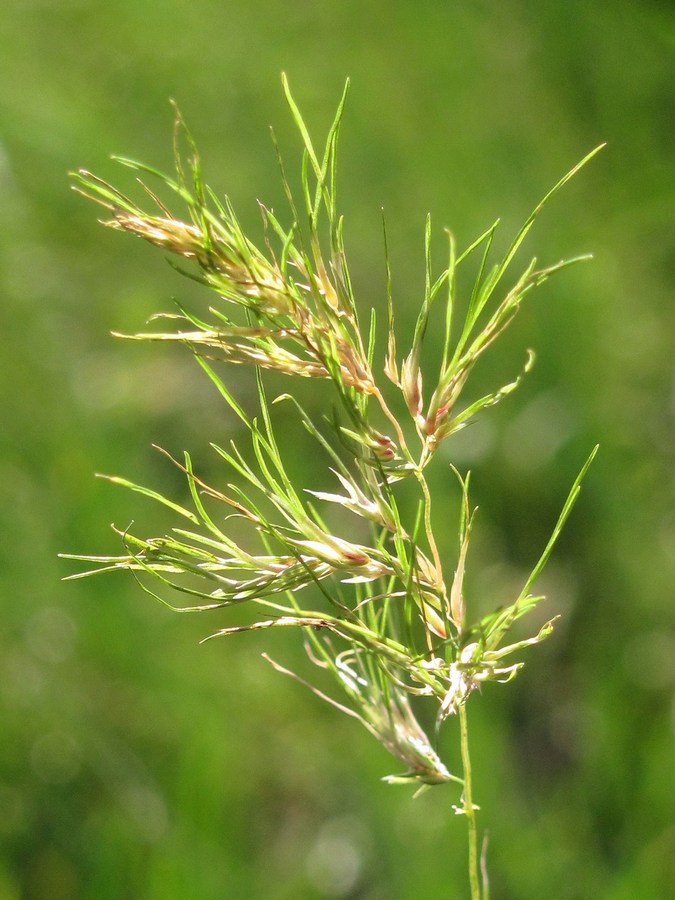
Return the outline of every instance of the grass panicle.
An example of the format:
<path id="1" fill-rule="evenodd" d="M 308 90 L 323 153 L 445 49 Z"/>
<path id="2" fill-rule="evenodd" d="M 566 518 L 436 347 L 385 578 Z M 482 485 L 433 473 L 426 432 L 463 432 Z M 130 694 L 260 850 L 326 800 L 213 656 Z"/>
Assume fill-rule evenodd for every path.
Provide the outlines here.
<path id="1" fill-rule="evenodd" d="M 374 364 L 376 319 L 363 331 L 346 259 L 343 224 L 336 197 L 337 148 L 348 84 L 322 150 L 316 149 L 284 75 L 283 89 L 303 146 L 302 191 L 298 202 L 281 168 L 291 216 L 287 224 L 262 205 L 267 240 L 259 247 L 246 235 L 228 198 L 219 199 L 205 182 L 194 139 L 177 111 L 174 139 L 175 173 L 171 177 L 125 157 L 117 160 L 136 175 L 142 198 L 139 202 L 86 170 L 74 174 L 74 188 L 107 210 L 105 225 L 141 238 L 169 254 L 179 272 L 200 282 L 214 298 L 205 317 L 180 306 L 152 318 L 149 329 L 127 337 L 136 340 L 184 344 L 248 432 L 248 447 L 212 445 L 225 471 L 223 485 L 209 485 L 195 472 L 189 454 L 170 462 L 184 472 L 191 500 L 190 508 L 118 476 L 109 480 L 164 505 L 178 521 L 163 537 L 141 537 L 129 529 L 119 532 L 124 551 L 118 556 L 70 556 L 89 565 L 71 577 L 126 570 L 163 602 L 185 613 L 244 606 L 253 613 L 212 633 L 211 638 L 291 626 L 301 634 L 310 660 L 334 681 L 337 697 L 310 683 L 313 693 L 359 721 L 405 769 L 386 781 L 428 786 L 457 781 L 463 788 L 457 811 L 468 817 L 471 897 L 487 896 L 478 876 L 476 808 L 473 802 L 466 711 L 467 698 L 483 683 L 511 681 L 523 665 L 519 653 L 550 635 L 556 619 L 509 644 L 511 626 L 543 600 L 532 591 L 577 498 L 583 478 L 595 454 L 593 450 L 574 483 L 549 540 L 516 597 L 478 620 L 465 586 L 474 520 L 469 495 L 469 477 L 454 469 L 461 498 L 456 558 L 446 565 L 435 541 L 431 494 L 424 473 L 441 442 L 514 391 L 533 364 L 529 350 L 521 375 L 463 407 L 459 401 L 475 364 L 512 322 L 525 299 L 541 284 L 582 257 L 541 266 L 534 259 L 512 276 L 516 255 L 543 207 L 601 149 L 597 147 L 562 177 L 534 209 L 499 260 L 490 261 L 496 222 L 461 253 L 448 232 L 448 265 L 436 274 L 431 259 L 432 222 L 427 218 L 425 233 L 425 285 L 409 350 L 399 358 L 387 239 L 385 234 L 388 328 L 383 374 L 400 393 L 400 402 L 381 382 Z M 336 484 L 332 492 L 293 482 L 275 434 L 275 405 L 284 402 L 316 444 Z M 334 412 L 316 424 L 290 391 L 268 401 L 263 370 L 330 382 L 324 407 Z M 423 703 L 433 704 L 437 725 L 459 714 L 463 773 L 452 774 L 437 754 L 437 729 L 429 738 L 414 712 Z M 251 417 L 232 395 L 223 377 L 226 363 L 252 366 L 258 391 L 259 413 Z M 425 364 L 425 339 L 438 313 L 444 336 L 442 358 L 435 376 Z M 457 296 L 457 270 L 470 259 L 478 261 L 474 285 L 465 301 Z M 402 506 L 398 486 L 402 478 L 416 482 L 417 507 Z M 329 523 L 337 506 L 351 515 L 354 526 L 338 533 Z M 308 683 L 274 660 L 274 669 Z"/>

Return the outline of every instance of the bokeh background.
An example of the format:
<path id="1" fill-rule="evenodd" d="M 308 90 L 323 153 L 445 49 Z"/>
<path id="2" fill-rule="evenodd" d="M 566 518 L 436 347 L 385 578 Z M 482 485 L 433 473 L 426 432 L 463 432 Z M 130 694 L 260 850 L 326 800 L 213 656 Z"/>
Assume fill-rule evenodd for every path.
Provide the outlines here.
<path id="1" fill-rule="evenodd" d="M 423 217 L 430 211 L 437 226 L 439 266 L 446 224 L 464 246 L 500 215 L 504 241 L 558 177 L 601 140 L 609 146 L 545 211 L 524 249 L 545 262 L 591 250 L 596 258 L 544 286 L 476 375 L 476 391 L 511 379 L 531 345 L 539 361 L 522 389 L 452 443 L 444 459 L 472 469 L 479 514 L 472 564 L 472 595 L 478 603 L 498 603 L 535 561 L 576 471 L 596 440 L 602 448 L 542 585 L 563 617 L 553 638 L 532 652 L 516 683 L 487 689 L 471 705 L 481 821 L 489 830 L 493 899 L 665 898 L 675 895 L 675 717 L 674 232 L 675 18 L 670 4 L 653 0 L 446 2 L 165 0 L 5 0 L 0 21 L 0 605 L 0 900 L 160 898 L 465 898 L 464 823 L 452 814 L 453 789 L 437 788 L 419 798 L 379 781 L 393 763 L 363 730 L 263 663 L 261 650 L 302 667 L 299 645 L 289 634 L 197 644 L 226 618 L 174 616 L 121 576 L 61 583 L 74 566 L 56 558 L 59 551 L 117 552 L 110 522 L 152 532 L 172 525 L 168 512 L 93 477 L 95 472 L 115 472 L 180 496 L 183 485 L 150 444 L 192 451 L 207 474 L 219 475 L 207 445 L 237 433 L 231 416 L 181 351 L 114 341 L 109 332 L 139 329 L 152 312 L 195 294 L 150 247 L 96 225 L 97 210 L 69 190 L 66 172 L 81 165 L 129 185 L 107 156 L 117 151 L 169 169 L 172 115 L 167 99 L 176 98 L 198 140 L 211 184 L 230 196 L 244 223 L 259 230 L 256 199 L 284 208 L 267 126 L 273 123 L 291 169 L 300 155 L 279 82 L 284 69 L 316 136 L 325 132 L 347 74 L 353 85 L 343 129 L 340 188 L 356 289 L 366 305 L 384 300 L 380 208 L 386 211 L 401 332 L 410 326 L 422 292 Z M 442 464 L 434 487 L 456 505 L 456 485 Z M 305 477 L 316 486 L 323 476 L 299 443 Z M 450 544 L 455 520 L 438 502 L 439 524 Z M 235 371 L 232 384 L 246 403 L 250 373 Z M 455 733 L 450 722 L 443 743 L 453 764 Z M 307 397 L 318 415 L 327 398 L 317 389 Z"/>

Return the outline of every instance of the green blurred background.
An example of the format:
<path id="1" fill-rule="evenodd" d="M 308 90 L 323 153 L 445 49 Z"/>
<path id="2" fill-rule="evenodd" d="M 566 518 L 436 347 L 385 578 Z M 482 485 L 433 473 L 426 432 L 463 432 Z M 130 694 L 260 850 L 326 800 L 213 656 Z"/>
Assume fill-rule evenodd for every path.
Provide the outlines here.
<path id="1" fill-rule="evenodd" d="M 114 342 L 110 330 L 135 330 L 171 297 L 196 295 L 148 246 L 97 226 L 95 209 L 69 190 L 66 172 L 81 165 L 124 184 L 107 154 L 126 154 L 169 169 L 173 97 L 195 132 L 212 186 L 231 197 L 245 224 L 260 229 L 255 199 L 284 208 L 267 126 L 273 122 L 290 169 L 298 159 L 298 143 L 282 98 L 279 75 L 285 69 L 315 135 L 324 134 L 347 74 L 353 85 L 343 129 L 340 187 L 356 288 L 366 305 L 384 300 L 380 207 L 386 208 L 400 326 L 409 327 L 421 294 L 424 215 L 432 212 L 443 249 L 442 226 L 451 226 L 464 246 L 500 214 L 507 236 L 562 173 L 601 140 L 609 146 L 547 209 L 526 246 L 544 262 L 592 250 L 596 258 L 545 285 L 477 375 L 476 390 L 509 380 L 532 345 L 539 361 L 522 389 L 449 445 L 445 459 L 471 468 L 480 510 L 472 559 L 472 596 L 496 604 L 536 559 L 574 475 L 596 440 L 603 446 L 542 586 L 563 618 L 553 638 L 530 653 L 523 674 L 507 688 L 491 687 L 470 704 L 482 824 L 489 828 L 493 900 L 675 897 L 674 747 L 675 625 L 674 335 L 675 21 L 671 4 L 650 0 L 450 2 L 150 0 L 5 0 L 0 21 L 0 317 L 2 327 L 0 528 L 0 900 L 94 898 L 465 898 L 464 823 L 452 814 L 453 789 L 438 788 L 413 801 L 410 790 L 381 784 L 393 763 L 364 731 L 264 664 L 260 651 L 302 666 L 299 644 L 287 635 L 197 644 L 225 619 L 173 616 L 121 576 L 61 584 L 72 566 L 56 558 L 57 551 L 117 552 L 110 521 L 149 532 L 172 524 L 167 512 L 94 478 L 95 471 L 114 472 L 180 495 L 183 485 L 150 445 L 193 450 L 199 464 L 219 478 L 207 441 L 227 441 L 235 423 L 188 358 L 176 350 Z M 457 499 L 448 469 L 440 465 L 435 488 Z M 234 371 L 234 387 L 246 401 L 250 372 Z M 455 764 L 453 722 L 443 745 Z"/>

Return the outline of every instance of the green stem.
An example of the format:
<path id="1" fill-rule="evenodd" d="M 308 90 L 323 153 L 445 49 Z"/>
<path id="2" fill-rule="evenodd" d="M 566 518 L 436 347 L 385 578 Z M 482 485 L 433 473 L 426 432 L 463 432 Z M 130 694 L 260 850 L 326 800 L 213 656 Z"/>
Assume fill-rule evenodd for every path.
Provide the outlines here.
<path id="1" fill-rule="evenodd" d="M 468 866 L 471 891 L 471 900 L 481 900 L 481 892 L 480 888 L 477 831 L 475 809 L 472 798 L 472 779 L 469 749 L 467 716 L 465 705 L 463 702 L 459 707 L 460 735 L 464 785 L 463 798 L 463 810 L 467 818 L 468 836 Z"/>

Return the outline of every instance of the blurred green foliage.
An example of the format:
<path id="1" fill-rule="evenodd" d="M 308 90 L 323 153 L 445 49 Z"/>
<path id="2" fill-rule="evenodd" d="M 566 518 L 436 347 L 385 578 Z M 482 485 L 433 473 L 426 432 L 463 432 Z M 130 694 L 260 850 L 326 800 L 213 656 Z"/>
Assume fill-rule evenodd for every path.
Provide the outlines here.
<path id="1" fill-rule="evenodd" d="M 110 578 L 63 585 L 57 551 L 105 552 L 118 549 L 107 522 L 166 528 L 165 512 L 92 477 L 95 471 L 114 472 L 168 491 L 182 491 L 178 477 L 149 446 L 153 441 L 176 453 L 188 447 L 206 470 L 217 465 L 206 445 L 233 435 L 231 416 L 181 351 L 112 341 L 109 330 L 135 330 L 173 295 L 192 291 L 146 246 L 96 226 L 94 210 L 69 191 L 65 172 L 81 165 L 119 181 L 107 154 L 117 152 L 169 168 L 172 96 L 196 135 L 212 186 L 229 194 L 245 225 L 259 229 L 255 198 L 284 209 L 267 123 L 273 123 L 291 170 L 299 149 L 278 81 L 283 68 L 315 133 L 324 133 L 347 74 L 353 85 L 343 129 L 340 187 L 356 287 L 366 304 L 382 305 L 386 295 L 379 208 L 386 208 L 400 334 L 413 322 L 423 287 L 423 221 L 431 211 L 443 253 L 442 226 L 449 225 L 463 246 L 501 214 L 506 237 L 565 170 L 602 139 L 610 145 L 549 207 L 527 243 L 543 262 L 590 250 L 596 257 L 541 289 L 505 342 L 476 373 L 476 392 L 519 370 L 525 345 L 537 349 L 537 366 L 518 393 L 450 443 L 447 457 L 473 469 L 474 499 L 481 504 L 471 562 L 474 602 L 506 592 L 538 554 L 576 471 L 596 439 L 602 449 L 542 586 L 564 618 L 554 637 L 531 655 L 516 683 L 470 702 L 482 824 L 489 827 L 493 899 L 669 897 L 675 894 L 675 783 L 672 778 L 675 723 L 674 269 L 675 21 L 670 5 L 653 0 L 421 2 L 358 0 L 298 2 L 7 0 L 0 22 L 0 324 L 2 328 L 0 530 L 0 900 L 69 900 L 73 898 L 464 898 L 464 826 L 449 813 L 453 788 L 437 788 L 418 799 L 379 782 L 390 762 L 364 731 L 264 665 L 256 636 L 198 647 L 197 640 L 223 621 L 173 616 L 125 580 Z M 302 664 L 292 637 L 280 635 L 271 649 L 277 658 Z M 454 478 L 440 465 L 435 489 L 456 502 Z M 232 370 L 233 389 L 246 400 L 248 374 Z"/>

